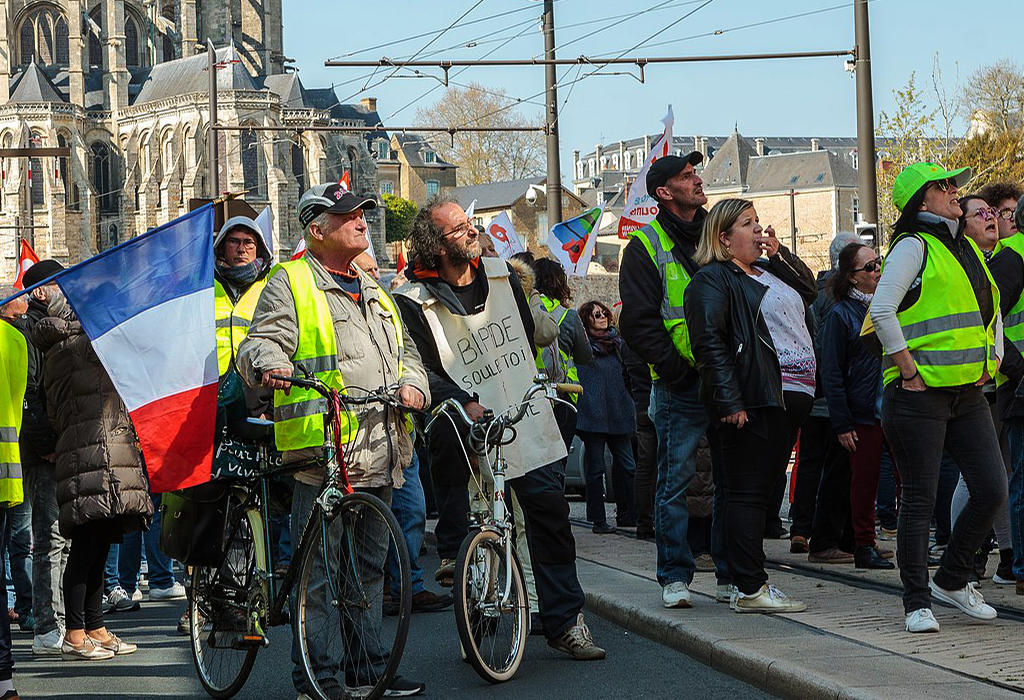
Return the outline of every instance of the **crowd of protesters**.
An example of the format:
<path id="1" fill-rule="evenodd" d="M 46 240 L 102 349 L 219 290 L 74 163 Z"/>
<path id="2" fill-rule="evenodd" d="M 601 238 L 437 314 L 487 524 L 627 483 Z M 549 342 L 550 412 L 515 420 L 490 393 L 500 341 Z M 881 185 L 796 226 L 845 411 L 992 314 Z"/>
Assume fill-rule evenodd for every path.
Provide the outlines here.
<path id="1" fill-rule="evenodd" d="M 565 395 L 551 418 L 567 450 L 578 444 L 588 526 L 600 536 L 633 527 L 637 539 L 654 539 L 664 607 L 687 609 L 695 570 L 714 571 L 717 599 L 737 612 L 800 612 L 807 607 L 769 583 L 763 540 L 790 537 L 789 549 L 813 563 L 900 570 L 907 632 L 937 632 L 933 598 L 984 621 L 997 616 L 977 588 L 992 549 L 1000 554 L 992 581 L 1024 593 L 1024 201 L 1018 186 L 998 182 L 971 194 L 959 190 L 970 174 L 929 163 L 914 163 L 897 176 L 892 197 L 901 214 L 886 245 L 840 233 L 829 247 L 831 267 L 817 276 L 760 221 L 754 202 L 732 197 L 707 208 L 696 153 L 659 158 L 647 172 L 647 189 L 660 206 L 656 220 L 634 233 L 622 256 L 618 301 L 589 298 L 577 307 L 560 264 L 525 252 L 505 264 L 457 204 L 440 196 L 422 208 L 410 238 L 411 264 L 385 287 L 374 259 L 365 252 L 363 211 L 376 205 L 332 184 L 313 187 L 299 202 L 313 270 L 335 316 L 358 313 L 373 299 L 402 318 L 369 334 L 407 333 L 402 400 L 412 409 L 456 397 L 472 417 L 481 415 L 480 397 L 453 383 L 421 299 L 429 297 L 456 324 L 501 304 L 517 310 L 537 368 L 554 380 L 582 384 L 582 397 Z M 6 509 L 3 527 L 15 600 L 3 622 L 33 633 L 32 653 L 101 661 L 138 650 L 107 629 L 104 617 L 140 608 L 144 557 L 151 601 L 185 599 L 184 581 L 159 544 L 160 495 L 151 494 L 136 435 L 124 404 L 57 284 L 47 283 L 0 308 L 0 316 L 26 339 L 27 377 L 19 439 L 25 502 Z M 291 362 L 274 344 L 289 332 L 278 312 L 292 296 L 287 275 L 272 275 L 274 261 L 257 221 L 241 215 L 227 220 L 215 236 L 218 366 L 222 378 L 241 373 L 247 414 L 270 418 L 278 408 L 269 366 Z M 535 631 L 545 633 L 551 646 L 579 659 L 604 658 L 584 623 L 565 496 L 565 458 L 510 482 Z M 372 485 L 389 498 L 410 550 L 414 612 L 445 610 L 453 596 L 428 589 L 419 563 L 429 509 L 437 512 L 438 585 L 449 586 L 475 496 L 453 432 L 408 448 L 399 486 Z M 276 567 L 288 566 L 291 520 L 308 510 L 320 477 L 300 470 L 283 488 L 286 503 L 300 492 L 304 501 L 281 509 L 272 525 Z M 30 267 L 22 282 L 29 288 L 63 269 L 47 259 Z M 780 516 L 794 450 L 798 447 L 787 534 Z M 390 694 L 419 694 L 424 685 L 397 677 Z M 0 698 L 17 697 L 2 668 L 10 634 L 0 658 Z M 614 495 L 614 526 L 605 505 L 609 489 Z M 384 613 L 393 614 L 392 593 L 384 592 Z"/>

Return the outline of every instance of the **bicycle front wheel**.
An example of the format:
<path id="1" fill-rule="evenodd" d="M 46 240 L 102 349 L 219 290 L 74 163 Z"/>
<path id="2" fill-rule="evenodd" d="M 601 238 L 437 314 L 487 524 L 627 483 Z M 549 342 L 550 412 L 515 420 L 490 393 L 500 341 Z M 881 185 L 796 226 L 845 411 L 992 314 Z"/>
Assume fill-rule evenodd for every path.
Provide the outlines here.
<path id="1" fill-rule="evenodd" d="M 524 655 L 528 628 L 529 606 L 521 567 L 514 549 L 508 553 L 500 533 L 488 530 L 478 530 L 467 536 L 460 549 L 456 563 L 454 582 L 454 605 L 459 636 L 467 659 L 477 673 L 492 684 L 511 680 L 517 671 Z"/>
<path id="2" fill-rule="evenodd" d="M 252 669 L 260 644 L 247 640 L 250 632 L 250 610 L 254 602 L 262 597 L 261 584 L 256 574 L 256 541 L 248 513 L 233 502 L 229 517 L 227 544 L 221 564 L 214 567 L 193 566 L 189 605 L 189 629 L 192 657 L 200 682 L 209 695 L 215 698 L 231 698 L 242 688 Z"/>
<path id="3" fill-rule="evenodd" d="M 358 491 L 345 497 L 333 513 L 326 515 L 317 508 L 311 517 L 318 518 L 303 556 L 298 582 L 296 629 L 308 685 L 321 699 L 335 696 L 342 683 L 349 697 L 381 698 L 396 674 L 406 642 L 411 614 L 411 593 L 409 556 L 402 531 L 389 507 L 377 497 Z"/>

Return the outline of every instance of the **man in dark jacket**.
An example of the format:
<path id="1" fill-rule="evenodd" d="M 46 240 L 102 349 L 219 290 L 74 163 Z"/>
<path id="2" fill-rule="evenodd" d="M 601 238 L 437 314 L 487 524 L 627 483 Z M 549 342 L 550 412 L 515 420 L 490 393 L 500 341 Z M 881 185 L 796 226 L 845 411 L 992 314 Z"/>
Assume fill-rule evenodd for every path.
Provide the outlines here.
<path id="1" fill-rule="evenodd" d="M 433 406 L 450 397 L 455 398 L 474 421 L 482 418 L 487 408 L 500 412 L 519 399 L 518 392 L 528 389 L 534 369 L 534 324 L 530 307 L 516 275 L 503 261 L 480 258 L 479 235 L 461 207 L 452 200 L 436 196 L 416 216 L 409 239 L 413 254 L 409 282 L 395 292 L 401 315 L 427 369 Z M 519 469 L 508 480 L 522 507 L 540 606 L 540 617 L 549 645 L 579 660 L 603 659 L 606 652 L 595 645 L 581 615 L 585 597 L 576 575 L 575 550 L 558 462 L 565 454 L 550 407 L 539 402 L 528 417 L 517 425 L 518 436 L 505 448 L 510 470 Z M 443 519 L 450 511 L 441 503 L 465 499 L 470 467 L 459 444 L 461 433 L 442 419 L 429 437 L 434 480 L 450 482 L 435 489 Z M 468 524 L 464 517 L 446 532 L 439 526 L 438 547 L 441 558 L 455 558 L 452 545 L 468 533 Z M 468 501 L 460 500 L 461 513 L 468 512 Z"/>
<path id="2" fill-rule="evenodd" d="M 677 317 L 663 314 L 663 309 L 683 307 L 682 290 L 699 268 L 693 259 L 707 212 L 703 207 L 708 201 L 694 167 L 703 161 L 700 153 L 694 152 L 685 157 L 665 156 L 656 160 L 647 173 L 647 191 L 659 204 L 656 221 L 634 233 L 622 256 L 619 281 L 622 306 L 619 325 L 624 339 L 651 368 L 654 380 L 650 411 L 658 436 L 658 474 L 655 501 L 654 524 L 658 556 L 657 575 L 663 590 L 662 603 L 667 607 L 690 607 L 689 585 L 695 572 L 694 557 L 687 540 L 688 524 L 686 490 L 694 475 L 697 444 L 709 425 L 707 413 L 698 393 L 698 377 L 689 355 L 687 336 L 669 328 Z M 686 278 L 682 285 L 671 286 L 663 271 L 671 266 L 673 279 Z M 724 569 L 719 576 L 720 585 L 729 586 Z"/>
<path id="3" fill-rule="evenodd" d="M 32 652 L 36 654 L 60 654 L 65 620 L 62 581 L 64 568 L 70 549 L 70 541 L 61 536 L 58 525 L 58 504 L 56 494 L 55 464 L 56 434 L 48 418 L 44 387 L 44 369 L 43 354 L 32 341 L 32 331 L 41 320 L 49 315 L 47 308 L 52 298 L 59 292 L 55 282 L 34 289 L 27 295 L 28 308 L 18 326 L 28 339 L 29 359 L 28 382 L 20 446 L 25 483 L 26 499 L 31 502 L 33 550 L 32 557 L 32 605 L 35 624 Z M 55 260 L 43 260 L 28 269 L 23 278 L 25 289 L 43 281 L 60 271 L 64 267 Z"/>

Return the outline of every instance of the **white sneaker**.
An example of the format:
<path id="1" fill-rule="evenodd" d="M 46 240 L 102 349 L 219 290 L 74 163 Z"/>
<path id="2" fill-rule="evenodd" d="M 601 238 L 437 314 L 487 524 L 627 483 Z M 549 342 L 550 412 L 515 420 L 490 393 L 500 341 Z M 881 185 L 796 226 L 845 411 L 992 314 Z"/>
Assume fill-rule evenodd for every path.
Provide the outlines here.
<path id="1" fill-rule="evenodd" d="M 973 582 L 968 582 L 963 589 L 951 591 L 939 587 L 931 580 L 929 584 L 933 598 L 956 607 L 966 614 L 977 619 L 990 620 L 997 618 L 997 613 L 995 609 L 985 603 L 982 594 L 978 592 Z"/>
<path id="2" fill-rule="evenodd" d="M 131 596 L 131 601 L 136 603 L 140 603 L 143 599 L 143 594 L 140 588 L 136 588 L 133 592 Z"/>
<path id="3" fill-rule="evenodd" d="M 927 633 L 940 631 L 939 625 L 932 612 L 929 608 L 920 608 L 907 614 L 905 624 L 907 632 L 914 633 Z"/>
<path id="4" fill-rule="evenodd" d="M 111 590 L 104 599 L 104 613 L 119 612 L 125 612 L 138 610 L 140 606 L 133 596 L 129 596 L 123 588 L 119 586 Z"/>
<path id="5" fill-rule="evenodd" d="M 746 594 L 738 593 L 735 606 L 729 605 L 736 613 L 789 613 L 802 612 L 806 610 L 806 603 L 791 599 L 774 586 L 769 584 L 764 584 L 755 594 Z"/>
<path id="6" fill-rule="evenodd" d="M 691 608 L 691 596 L 686 583 L 681 581 L 677 581 L 668 584 L 663 587 L 662 599 L 664 607 L 669 608 Z"/>
<path id="7" fill-rule="evenodd" d="M 178 600 L 186 598 L 185 588 L 180 582 L 176 582 L 168 588 L 150 588 L 149 595 L 150 600 Z"/>
<path id="8" fill-rule="evenodd" d="M 62 644 L 64 635 L 62 630 L 58 628 L 47 633 L 39 635 L 35 635 L 33 639 L 32 652 L 35 655 L 60 655 L 62 652 Z"/>
<path id="9" fill-rule="evenodd" d="M 1008 579 L 1001 577 L 998 572 L 992 575 L 991 580 L 993 584 L 1000 585 L 1015 585 L 1016 581 L 1014 578 Z"/>
<path id="10" fill-rule="evenodd" d="M 716 602 L 725 603 L 731 602 L 733 596 L 737 589 L 734 585 L 728 584 L 719 584 L 716 588 L 716 593 L 715 598 Z"/>

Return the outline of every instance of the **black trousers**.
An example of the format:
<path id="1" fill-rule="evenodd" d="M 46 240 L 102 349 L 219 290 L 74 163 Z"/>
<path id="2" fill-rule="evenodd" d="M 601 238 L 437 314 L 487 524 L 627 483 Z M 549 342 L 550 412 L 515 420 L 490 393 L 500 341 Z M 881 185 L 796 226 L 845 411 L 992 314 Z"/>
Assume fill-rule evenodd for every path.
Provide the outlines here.
<path id="1" fill-rule="evenodd" d="M 634 439 L 636 462 L 634 488 L 636 523 L 638 531 L 652 532 L 654 528 L 654 508 L 657 474 L 657 436 L 654 425 L 645 409 L 641 412 L 638 407 L 636 415 L 636 431 Z"/>
<path id="2" fill-rule="evenodd" d="M 11 622 L 9 615 L 0 615 L 0 681 L 10 681 L 13 676 L 14 662 L 12 652 Z M 0 589 L 6 593 L 7 587 L 7 569 L 2 557 L 0 557 Z M 6 528 L 7 513 L 6 509 L 0 508 L 0 533 Z"/>
<path id="3" fill-rule="evenodd" d="M 851 468 L 848 454 L 838 441 L 834 434 L 830 431 L 829 440 L 826 444 L 824 465 L 816 498 L 817 502 L 809 546 L 810 552 L 822 552 L 832 547 L 848 552 L 853 552 L 855 547 L 854 534 L 852 526 L 851 495 Z M 803 433 L 801 439 L 801 470 L 803 467 Z"/>
<path id="4" fill-rule="evenodd" d="M 63 578 L 66 626 L 68 630 L 96 630 L 105 627 L 102 611 L 104 568 L 110 545 L 114 540 L 114 522 L 107 520 L 98 520 L 79 526 L 71 535 L 71 546 Z"/>
<path id="5" fill-rule="evenodd" d="M 799 431 L 808 418 L 813 402 L 813 397 L 807 393 L 796 391 L 784 391 L 785 411 L 788 417 L 790 439 L 789 446 L 790 454 L 796 441 Z M 771 497 L 766 511 L 765 530 L 766 535 L 773 537 L 779 537 L 785 532 L 780 515 L 782 503 L 786 495 L 788 482 L 785 467 L 778 476 L 772 487 Z M 785 459 L 788 463 L 788 453 Z"/>
<path id="6" fill-rule="evenodd" d="M 831 446 L 837 443 L 830 421 L 827 417 L 810 416 L 804 424 L 800 436 L 799 464 L 797 470 L 793 501 L 790 508 L 791 536 L 811 537 L 818 498 L 819 486 Z"/>
<path id="7" fill-rule="evenodd" d="M 903 600 L 906 613 L 931 606 L 927 564 L 929 527 L 936 500 L 944 449 L 959 467 L 970 493 L 968 504 L 954 525 L 939 567 L 932 579 L 937 586 L 949 590 L 962 589 L 972 573 L 974 554 L 988 535 L 996 512 L 1007 501 L 1007 482 L 999 445 L 988 404 L 979 386 L 951 389 L 927 389 L 921 393 L 902 390 L 897 379 L 883 391 L 882 426 L 902 480 L 897 540 L 897 557 L 904 590 Z"/>

